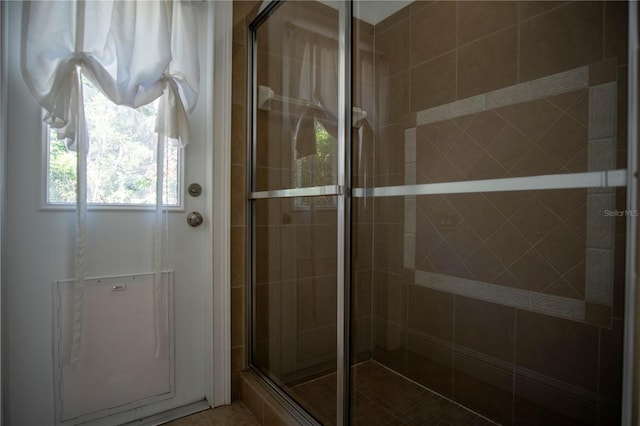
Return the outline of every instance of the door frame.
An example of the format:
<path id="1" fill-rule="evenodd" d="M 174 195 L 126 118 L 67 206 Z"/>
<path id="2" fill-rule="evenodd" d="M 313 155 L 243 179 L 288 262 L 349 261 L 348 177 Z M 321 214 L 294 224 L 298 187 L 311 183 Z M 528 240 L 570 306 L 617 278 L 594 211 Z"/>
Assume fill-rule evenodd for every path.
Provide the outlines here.
<path id="1" fill-rule="evenodd" d="M 640 362 L 637 358 L 639 350 L 640 336 L 638 336 L 638 311 L 640 307 L 638 300 L 638 269 L 637 254 L 638 218 L 632 215 L 626 215 L 626 251 L 625 306 L 623 363 L 622 410 L 622 425 L 640 424 L 640 374 L 639 370 Z M 627 211 L 638 211 L 638 180 L 637 176 L 638 166 L 638 78 L 638 6 L 636 1 L 630 0 L 628 4 L 628 66 L 627 145 L 627 168 L 628 172 L 627 193 Z"/>
<path id="2" fill-rule="evenodd" d="M 230 239 L 231 221 L 230 217 L 231 181 L 231 114 L 232 94 L 231 90 L 232 72 L 232 43 L 233 3 L 229 1 L 211 1 L 212 5 L 208 10 L 209 33 L 208 38 L 208 57 L 213 73 L 209 76 L 213 90 L 207 90 L 207 104 L 213 107 L 214 125 L 207 127 L 207 140 L 212 141 L 212 153 L 206 156 L 212 160 L 212 167 L 207 169 L 207 187 L 213 188 L 209 206 L 212 218 L 212 225 L 209 229 L 209 239 L 212 243 L 211 261 L 212 300 L 207 313 L 208 323 L 212 324 L 209 343 L 207 342 L 212 358 L 205 368 L 210 384 L 206 398 L 212 407 L 231 404 L 231 322 Z"/>
<path id="3" fill-rule="evenodd" d="M 6 231 L 5 233 L 6 219 L 6 181 L 5 177 L 6 171 L 7 111 L 7 82 L 8 50 L 6 33 L 8 26 L 8 15 L 5 10 L 6 6 L 6 1 L 0 4 L 0 20 L 2 29 L 0 32 L 0 426 L 4 423 L 4 355 L 3 348 L 4 334 L 2 331 L 5 326 L 2 307 L 4 300 L 3 294 L 4 292 L 4 270 L 2 266 L 2 249 L 5 245 Z"/>

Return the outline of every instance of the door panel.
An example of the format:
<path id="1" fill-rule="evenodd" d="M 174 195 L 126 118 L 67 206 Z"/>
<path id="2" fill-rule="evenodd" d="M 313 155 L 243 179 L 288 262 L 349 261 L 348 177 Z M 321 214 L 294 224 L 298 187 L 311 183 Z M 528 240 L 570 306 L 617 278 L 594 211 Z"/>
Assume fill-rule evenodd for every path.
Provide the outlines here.
<path id="1" fill-rule="evenodd" d="M 52 354 L 53 282 L 73 277 L 75 215 L 74 211 L 43 211 L 43 135 L 46 130 L 40 124 L 41 111 L 27 89 L 20 74 L 19 43 L 21 6 L 20 2 L 5 2 L 3 6 L 9 15 L 7 32 L 9 49 L 8 73 L 10 106 L 8 116 L 6 251 L 3 260 L 3 286 L 5 302 L 5 341 L 6 421 L 12 425 L 54 424 L 55 417 Z M 168 213 L 168 243 L 165 248 L 168 260 L 163 268 L 174 270 L 175 396 L 168 400 L 96 422 L 102 424 L 119 424 L 204 399 L 211 382 L 205 377 L 205 365 L 208 358 L 205 333 L 210 333 L 210 327 L 205 326 L 210 302 L 210 222 L 206 208 L 211 196 L 210 188 L 205 187 L 203 195 L 196 198 L 185 195 L 185 211 Z M 86 276 L 127 275 L 148 273 L 154 270 L 153 256 L 154 211 L 89 210 Z M 205 144 L 207 71 L 205 67 L 201 71 L 201 98 L 191 118 L 192 140 L 185 150 L 185 183 L 205 182 L 208 149 Z M 192 229 L 185 223 L 188 211 L 200 211 L 205 217 L 205 224 Z M 207 4 L 196 2 L 200 28 L 207 28 Z M 208 63 L 206 52 L 207 30 L 199 31 L 202 67 Z"/>
<path id="2" fill-rule="evenodd" d="M 292 2 L 280 2 L 266 19 L 251 27 L 254 36 L 252 70 L 257 85 L 254 89 L 256 103 L 252 122 L 254 135 L 251 153 L 250 204 L 252 265 L 252 311 L 251 365 L 274 382 L 322 424 L 335 424 L 338 408 L 339 356 L 338 339 L 340 329 L 337 312 L 341 263 L 340 204 L 344 196 L 341 192 L 339 154 L 340 146 L 338 110 L 338 47 L 340 14 L 336 2 L 330 6 L 316 2 Z M 304 384 L 309 380 L 322 384 L 318 394 Z"/>

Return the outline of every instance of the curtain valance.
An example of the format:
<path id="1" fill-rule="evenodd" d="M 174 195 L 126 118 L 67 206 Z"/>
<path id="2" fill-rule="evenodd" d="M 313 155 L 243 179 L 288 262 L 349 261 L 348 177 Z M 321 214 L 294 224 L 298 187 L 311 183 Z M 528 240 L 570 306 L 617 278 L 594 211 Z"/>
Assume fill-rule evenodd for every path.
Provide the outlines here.
<path id="1" fill-rule="evenodd" d="M 183 135 L 180 145 L 188 144 L 187 133 L 180 133 L 178 120 L 182 112 L 191 112 L 198 98 L 199 66 L 195 18 L 189 1 L 136 1 L 99 0 L 95 1 L 45 1 L 25 2 L 23 15 L 22 70 L 25 81 L 34 96 L 46 111 L 45 121 L 58 131 L 60 136 L 74 140 L 78 107 L 74 73 L 78 65 L 82 73 L 114 103 L 135 108 L 153 101 L 164 93 L 171 94 L 174 120 L 168 123 L 158 122 L 158 130 L 162 132 L 166 127 L 171 138 L 178 139 Z"/>

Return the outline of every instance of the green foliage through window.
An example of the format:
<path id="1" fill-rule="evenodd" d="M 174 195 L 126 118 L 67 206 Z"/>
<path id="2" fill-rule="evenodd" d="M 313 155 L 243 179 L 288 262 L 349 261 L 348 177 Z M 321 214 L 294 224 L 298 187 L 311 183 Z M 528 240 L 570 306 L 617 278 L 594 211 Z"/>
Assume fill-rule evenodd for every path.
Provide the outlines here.
<path id="1" fill-rule="evenodd" d="M 83 81 L 85 111 L 90 139 L 90 144 L 87 161 L 87 191 L 89 203 L 113 205 L 154 205 L 156 198 L 156 153 L 157 136 L 154 130 L 157 107 L 157 101 L 136 109 L 115 105 L 86 80 Z M 65 142 L 58 139 L 55 131 L 50 131 L 48 155 L 48 186 L 47 202 L 54 204 L 74 203 L 76 196 L 76 153 L 67 150 Z M 165 205 L 178 205 L 178 191 L 180 171 L 180 150 L 170 146 L 165 146 Z"/>
<path id="2" fill-rule="evenodd" d="M 315 134 L 316 150 L 315 154 L 304 157 L 297 160 L 297 168 L 296 172 L 297 176 L 298 187 L 309 187 L 316 186 L 335 185 L 337 180 L 336 171 L 336 159 L 335 155 L 336 141 L 318 121 L 315 121 Z M 295 201 L 298 206 L 308 206 L 312 203 L 317 206 L 334 206 L 335 196 L 322 197 L 300 198 Z"/>

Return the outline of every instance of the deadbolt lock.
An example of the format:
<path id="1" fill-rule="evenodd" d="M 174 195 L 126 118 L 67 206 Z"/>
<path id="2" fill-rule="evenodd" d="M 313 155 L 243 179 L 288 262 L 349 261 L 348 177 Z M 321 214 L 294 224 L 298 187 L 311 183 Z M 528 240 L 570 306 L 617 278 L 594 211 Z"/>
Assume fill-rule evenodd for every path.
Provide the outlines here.
<path id="1" fill-rule="evenodd" d="M 188 194 L 194 197 L 198 197 L 202 192 L 202 186 L 197 183 L 193 183 L 188 186 Z"/>

